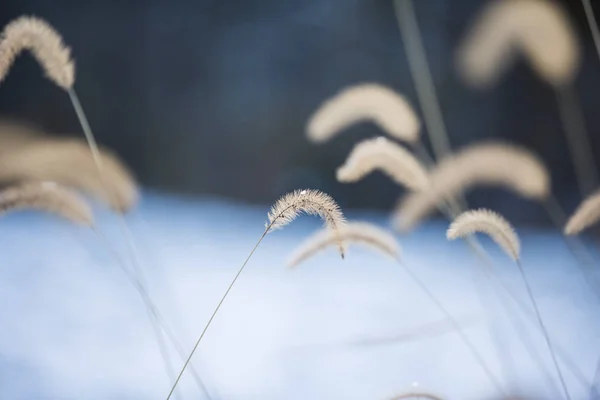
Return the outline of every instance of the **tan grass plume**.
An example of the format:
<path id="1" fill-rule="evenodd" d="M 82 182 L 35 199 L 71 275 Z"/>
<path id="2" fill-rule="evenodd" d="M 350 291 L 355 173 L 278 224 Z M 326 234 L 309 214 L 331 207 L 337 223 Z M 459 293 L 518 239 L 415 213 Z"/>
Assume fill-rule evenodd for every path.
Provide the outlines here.
<path id="1" fill-rule="evenodd" d="M 458 238 L 462 238 L 477 233 L 484 233 L 490 236 L 503 250 L 509 257 L 516 261 L 520 259 L 520 242 L 518 236 L 509 222 L 499 214 L 493 211 L 486 209 L 478 209 L 464 212 L 457 217 L 451 224 L 448 229 L 446 235 L 449 240 L 454 240 Z"/>
<path id="2" fill-rule="evenodd" d="M 373 122 L 391 136 L 410 143 L 414 143 L 419 139 L 420 123 L 414 111 L 410 105 L 402 96 L 390 89 L 378 84 L 368 83 L 356 85 L 343 90 L 332 98 L 324 102 L 310 118 L 307 128 L 308 139 L 316 143 L 320 143 L 328 141 L 344 129 L 356 123 L 367 121 Z"/>
<path id="3" fill-rule="evenodd" d="M 0 152 L 0 181 L 7 182 L 26 180 L 35 180 L 54 181 L 86 192 L 108 204 L 116 211 L 125 212 L 136 204 L 139 196 L 137 185 L 130 172 L 123 164 L 116 155 L 107 150 L 101 150 L 102 161 L 104 165 L 103 170 L 107 187 L 105 192 L 91 152 L 84 142 L 78 139 L 45 138 L 40 140 L 30 141 L 14 148 L 11 152 Z"/>
<path id="4" fill-rule="evenodd" d="M 242 273 L 250 259 L 268 233 L 274 230 L 283 228 L 291 222 L 302 213 L 317 215 L 324 221 L 325 227 L 335 233 L 342 258 L 344 258 L 344 245 L 339 233 L 345 224 L 345 219 L 337 203 L 328 195 L 317 190 L 305 189 L 288 193 L 275 202 L 269 212 L 265 230 L 241 266 L 229 285 L 198 338 L 196 342 L 170 390 L 166 400 L 171 399 L 183 375 L 207 331 L 223 303 Z"/>
<path id="5" fill-rule="evenodd" d="M 494 186 L 504 187 L 526 198 L 540 200 L 545 198 L 550 194 L 551 188 L 549 173 L 539 158 L 529 150 L 518 146 L 496 142 L 485 142 L 467 147 L 455 154 L 445 159 L 430 171 L 429 178 L 429 189 L 423 192 L 411 193 L 404 197 L 394 213 L 394 227 L 403 232 L 409 231 L 435 210 L 438 204 L 451 199 L 477 185 Z"/>
<path id="6" fill-rule="evenodd" d="M 457 52 L 457 67 L 467 81 L 474 86 L 488 86 L 494 83 L 515 59 L 518 51 L 522 52 L 537 74 L 554 86 L 562 86 L 572 81 L 579 67 L 580 49 L 574 30 L 565 13 L 554 1 L 536 0 L 506 0 L 502 1 L 492 1 L 486 6 Z"/>
<path id="7" fill-rule="evenodd" d="M 287 264 L 288 268 L 292 268 L 330 246 L 337 244 L 340 238 L 346 245 L 353 244 L 362 245 L 371 248 L 397 260 L 400 260 L 400 247 L 392 234 L 381 228 L 373 224 L 366 222 L 349 222 L 339 230 L 339 237 L 329 229 L 325 228 L 318 231 L 310 236 L 296 248 L 292 254 Z"/>
<path id="8" fill-rule="evenodd" d="M 337 169 L 337 179 L 341 182 L 355 182 L 361 179 L 375 170 L 381 170 L 398 184 L 417 191 L 426 189 L 428 185 L 428 175 L 426 170 L 416 158 L 407 150 L 401 146 L 383 137 L 365 140 L 357 144 L 351 152 L 343 165 Z"/>
<path id="9" fill-rule="evenodd" d="M 413 399 L 418 399 L 439 400 L 443 400 L 442 398 L 438 396 L 431 393 L 423 392 L 407 392 L 409 393 L 404 393 L 393 397 L 388 400 L 392 400 Z"/>
<path id="10" fill-rule="evenodd" d="M 286 226 L 302 213 L 313 215 L 317 215 L 323 220 L 325 227 L 335 235 L 338 248 L 343 259 L 345 253 L 344 244 L 341 238 L 341 230 L 346 222 L 341 210 L 335 201 L 329 195 L 317 190 L 309 189 L 303 190 L 296 190 L 281 197 L 272 207 L 268 215 L 268 222 L 266 223 L 267 233 L 273 230 L 280 229 Z"/>
<path id="11" fill-rule="evenodd" d="M 43 182 L 27 182 L 11 186 L 0 191 L 0 213 L 5 214 L 9 212 L 26 209 L 33 209 L 48 212 L 59 216 L 77 224 L 88 226 L 92 226 L 94 222 L 92 211 L 85 201 L 74 192 L 62 187 L 54 182 L 47 181 Z"/>
<path id="12" fill-rule="evenodd" d="M 66 90 L 72 87 L 75 77 L 75 69 L 69 48 L 64 45 L 62 38 L 48 23 L 41 19 L 36 17 L 23 16 L 14 20 L 5 26 L 0 39 L 0 82 L 5 78 L 14 60 L 24 50 L 29 50 L 44 70 L 47 77 L 57 85 Z"/>
<path id="13" fill-rule="evenodd" d="M 568 221 L 564 229 L 564 235 L 577 235 L 587 228 L 597 223 L 600 218 L 600 191 L 596 191 L 584 200 L 578 207 Z"/>

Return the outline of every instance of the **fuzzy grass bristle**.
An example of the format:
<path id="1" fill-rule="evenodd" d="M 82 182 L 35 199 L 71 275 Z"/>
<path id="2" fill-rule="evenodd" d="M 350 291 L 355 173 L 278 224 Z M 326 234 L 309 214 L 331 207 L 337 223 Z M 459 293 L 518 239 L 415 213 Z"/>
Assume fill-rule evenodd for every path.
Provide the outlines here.
<path id="1" fill-rule="evenodd" d="M 448 240 L 453 240 L 466 237 L 476 233 L 484 233 L 490 236 L 503 250 L 509 257 L 516 261 L 520 259 L 520 241 L 514 229 L 508 221 L 501 215 L 493 211 L 486 209 L 469 210 L 461 214 L 452 222 L 447 231 L 446 235 Z"/>
<path id="2" fill-rule="evenodd" d="M 564 234 L 569 236 L 573 235 L 577 235 L 587 228 L 597 223 L 600 218 L 600 191 L 597 191 L 585 199 L 578 207 L 568 221 L 564 229 Z"/>
<path id="3" fill-rule="evenodd" d="M 0 153 L 0 181 L 8 182 L 25 180 L 52 181 L 84 191 L 101 200 L 119 212 L 125 212 L 132 208 L 137 202 L 139 197 L 137 185 L 131 173 L 119 159 L 116 155 L 105 149 L 101 151 L 106 189 L 98 172 L 91 152 L 84 142 L 78 139 L 45 138 L 38 140 L 32 140 L 15 147 L 12 151 Z"/>
<path id="4" fill-rule="evenodd" d="M 17 56 L 24 50 L 29 50 L 44 70 L 47 77 L 60 87 L 66 90 L 72 88 L 75 78 L 75 69 L 70 50 L 63 42 L 62 37 L 45 21 L 37 17 L 23 16 L 12 21 L 5 26 L 0 39 L 0 82 L 5 78 Z"/>
<path id="5" fill-rule="evenodd" d="M 400 231 L 406 232 L 412 229 L 436 209 L 438 205 L 445 201 L 450 200 L 478 185 L 504 187 L 528 199 L 543 200 L 551 193 L 549 173 L 543 163 L 535 154 L 524 148 L 504 143 L 488 142 L 470 146 L 445 159 L 432 169 L 429 174 L 429 190 L 409 194 L 403 198 L 395 210 L 393 219 L 394 227 Z"/>
<path id="6" fill-rule="evenodd" d="M 51 213 L 61 217 L 79 225 L 90 226 L 94 225 L 94 220 L 92 211 L 85 201 L 74 192 L 54 182 L 45 181 L 43 182 L 27 182 L 11 186 L 0 191 L 0 212 L 3 214 L 25 209 L 31 209 L 43 211 Z"/>
<path id="7" fill-rule="evenodd" d="M 300 244 L 292 254 L 287 264 L 289 268 L 295 267 L 304 261 L 321 251 L 333 245 L 337 244 L 340 238 L 345 245 L 355 244 L 364 246 L 375 250 L 394 259 L 399 260 L 401 251 L 400 247 L 392 234 L 381 228 L 373 224 L 366 222 L 349 222 L 339 229 L 339 236 L 334 232 L 326 228 L 320 230 L 311 235 Z"/>
<path id="8" fill-rule="evenodd" d="M 266 224 L 267 233 L 273 230 L 280 229 L 286 226 L 303 213 L 311 215 L 317 215 L 323 220 L 325 227 L 335 235 L 341 256 L 343 259 L 345 254 L 344 244 L 340 234 L 341 229 L 346 223 L 345 218 L 339 206 L 329 195 L 317 190 L 309 189 L 296 190 L 281 197 L 272 207 L 268 215 L 268 221 Z"/>
<path id="9" fill-rule="evenodd" d="M 372 121 L 391 136 L 406 142 L 414 143 L 419 139 L 420 123 L 414 111 L 408 102 L 399 94 L 390 89 L 378 84 L 370 83 L 365 83 L 346 88 L 333 97 L 324 102 L 310 118 L 307 128 L 308 139 L 316 143 L 322 143 L 331 139 L 343 130 L 352 125 L 364 121 Z"/>
<path id="10" fill-rule="evenodd" d="M 494 84 L 499 77 L 514 61 L 517 51 L 521 51 L 537 74 L 556 87 L 563 86 L 571 82 L 575 76 L 579 67 L 581 50 L 573 28 L 564 11 L 554 1 L 528 0 L 506 0 L 502 1 L 491 1 L 481 14 L 457 52 L 457 67 L 467 82 L 474 86 L 485 87 Z"/>
<path id="11" fill-rule="evenodd" d="M 442 398 L 438 396 L 431 393 L 425 392 L 408 392 L 393 397 L 388 400 L 418 399 L 439 400 L 443 400 Z"/>
<path id="12" fill-rule="evenodd" d="M 399 185 L 404 186 L 411 190 L 419 191 L 427 188 L 429 179 L 427 171 L 415 157 L 407 150 L 401 146 L 383 137 L 379 137 L 374 139 L 369 139 L 362 141 L 356 145 L 342 166 L 338 168 L 336 175 L 339 182 L 356 182 L 375 170 L 381 170 Z"/>

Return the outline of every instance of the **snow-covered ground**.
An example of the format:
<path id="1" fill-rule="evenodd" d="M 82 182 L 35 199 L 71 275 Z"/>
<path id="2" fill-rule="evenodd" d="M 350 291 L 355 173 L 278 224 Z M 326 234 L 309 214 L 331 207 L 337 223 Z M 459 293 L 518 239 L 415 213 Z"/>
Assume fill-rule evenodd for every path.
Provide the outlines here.
<path id="1" fill-rule="evenodd" d="M 321 226 L 317 218 L 303 217 L 284 229 L 268 235 L 256 252 L 207 333 L 193 362 L 214 399 L 275 400 L 383 399 L 413 388 L 431 391 L 447 399 L 494 399 L 500 395 L 441 313 L 394 262 L 381 255 L 353 247 L 343 262 L 333 250 L 320 254 L 293 271 L 285 269 L 285 260 L 300 240 Z M 0 228 L 0 399 L 165 399 L 170 385 L 143 302 L 98 234 L 37 213 L 19 213 L 2 218 Z M 154 301 L 188 352 L 232 278 L 262 233 L 268 207 L 253 207 L 217 200 L 185 200 L 150 194 L 128 219 Z M 433 223 L 401 240 L 406 265 L 414 269 L 464 326 L 467 333 L 505 387 L 552 399 L 561 398 L 557 379 L 544 340 L 530 317 L 526 325 L 553 383 L 539 370 L 494 294 L 501 292 L 478 274 L 480 264 L 463 242 L 446 242 L 443 223 Z M 521 230 L 523 261 L 554 343 L 560 348 L 561 365 L 573 399 L 589 399 L 589 388 L 600 353 L 600 303 L 589 289 L 561 237 L 556 232 Z M 529 307 L 517 268 L 486 239 L 481 240 L 494 258 L 496 271 Z M 99 230 L 126 256 L 119 226 L 113 216 L 98 210 Z M 188 370 L 183 379 L 179 399 L 203 399 Z M 347 217 L 387 224 L 384 214 L 349 213 Z M 170 347 L 175 370 L 183 364 Z M 503 296 L 514 317 L 515 304 Z M 579 372 L 563 363 L 565 354 Z"/>

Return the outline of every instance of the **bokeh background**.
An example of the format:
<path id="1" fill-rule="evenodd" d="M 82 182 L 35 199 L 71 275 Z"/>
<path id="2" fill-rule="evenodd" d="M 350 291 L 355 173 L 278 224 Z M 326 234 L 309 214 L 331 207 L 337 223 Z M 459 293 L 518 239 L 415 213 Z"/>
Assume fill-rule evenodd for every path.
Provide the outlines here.
<path id="1" fill-rule="evenodd" d="M 378 173 L 353 186 L 336 183 L 334 173 L 358 139 L 382 133 L 370 124 L 357 125 L 326 146 L 313 146 L 304 138 L 306 119 L 323 100 L 348 85 L 364 82 L 383 83 L 405 95 L 420 113 L 391 1 L 350 0 L 260 1 L 151 1 L 139 2 L 7 0 L 0 3 L 0 24 L 26 12 L 45 18 L 59 30 L 73 50 L 77 65 L 76 87 L 99 141 L 117 151 L 136 173 L 146 187 L 180 193 L 217 195 L 252 203 L 270 203 L 283 192 L 298 187 L 315 187 L 333 194 L 344 207 L 390 208 L 401 192 Z M 522 144 L 537 152 L 550 167 L 556 192 L 570 210 L 577 202 L 575 182 L 553 91 L 521 60 L 492 91 L 475 92 L 460 81 L 453 62 L 454 50 L 484 2 L 479 0 L 434 0 L 416 2 L 415 7 L 453 148 L 481 139 L 501 138 Z M 80 129 L 67 97 L 41 76 L 38 65 L 28 56 L 21 57 L 0 91 L 1 114 L 37 123 L 52 133 L 77 135 Z M 582 43 L 582 65 L 575 85 L 596 156 L 600 156 L 600 118 L 596 112 L 600 65 L 580 1 L 560 1 L 571 18 Z M 489 190 L 475 192 L 471 198 L 474 206 L 486 204 L 522 222 L 548 223 L 541 211 L 509 195 Z"/>
<path id="2" fill-rule="evenodd" d="M 35 14 L 52 24 L 72 48 L 77 67 L 76 89 L 100 143 L 116 151 L 135 173 L 144 189 L 141 204 L 126 217 L 153 299 L 188 352 L 241 263 L 263 231 L 268 206 L 282 194 L 295 188 L 314 187 L 332 194 L 349 217 L 388 226 L 388 211 L 403 192 L 379 173 L 353 185 L 337 184 L 334 173 L 358 140 L 383 133 L 371 124 L 359 124 L 323 146 L 310 145 L 305 136 L 306 120 L 323 100 L 350 84 L 380 82 L 405 95 L 421 114 L 391 0 L 201 1 L 3 0 L 0 4 L 0 26 L 23 14 Z M 320 225 L 316 219 L 301 218 L 290 228 L 266 237 L 207 335 L 194 362 L 213 399 L 267 400 L 386 399 L 395 393 L 422 388 L 448 399 L 497 400 L 499 394 L 441 315 L 393 261 L 355 248 L 342 263 L 335 252 L 326 252 L 293 273 L 283 267 L 290 251 Z M 96 203 L 98 228 L 125 261 L 122 266 L 95 233 L 38 213 L 19 213 L 2 218 L 0 233 L 0 400 L 49 400 L 164 399 L 172 381 L 165 369 L 142 303 L 120 268 L 131 268 L 127 242 L 114 215 Z M 520 60 L 491 91 L 476 92 L 462 83 L 453 64 L 454 51 L 484 2 L 477 0 L 414 0 L 416 12 L 453 148 L 487 138 L 506 139 L 536 151 L 550 168 L 555 192 L 566 210 L 572 211 L 580 200 L 553 91 Z M 501 291 L 478 273 L 480 264 L 464 244 L 445 241 L 446 221 L 433 221 L 402 240 L 404 263 L 416 270 L 459 321 L 507 390 L 550 400 L 562 397 L 542 335 Z M 585 264 L 574 256 L 541 207 L 501 190 L 484 189 L 469 194 L 470 205 L 494 208 L 516 225 L 522 240 L 524 265 L 554 343 L 561 348 L 560 362 L 573 399 L 597 400 L 590 388 L 600 355 L 599 301 L 578 268 L 592 268 L 597 280 L 597 239 L 587 235 Z M 55 135 L 83 136 L 67 95 L 45 79 L 31 56 L 23 55 L 0 86 L 0 117 L 30 122 Z M 560 1 L 573 22 L 583 49 L 580 69 L 575 85 L 596 159 L 600 160 L 599 112 L 600 65 L 580 1 Z M 482 239 L 498 275 L 528 305 L 517 268 L 488 240 Z M 182 382 L 181 399 L 204 399 L 188 373 Z M 175 369 L 182 364 L 173 347 L 168 348 Z M 536 350 L 547 372 L 531 356 Z M 522 321 L 520 330 L 513 327 L 514 317 Z M 592 1 L 599 16 L 600 3 Z"/>

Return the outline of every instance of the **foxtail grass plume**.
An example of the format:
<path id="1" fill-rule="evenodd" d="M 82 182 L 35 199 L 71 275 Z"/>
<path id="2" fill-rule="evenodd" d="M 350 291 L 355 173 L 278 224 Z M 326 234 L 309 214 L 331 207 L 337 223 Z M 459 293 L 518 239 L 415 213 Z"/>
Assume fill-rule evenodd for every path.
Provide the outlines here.
<path id="1" fill-rule="evenodd" d="M 428 175 L 426 170 L 416 158 L 407 150 L 401 146 L 383 137 L 379 137 L 374 139 L 368 139 L 361 142 L 356 145 L 342 166 L 337 169 L 337 179 L 341 182 L 355 182 L 361 179 L 375 170 L 381 170 L 398 184 L 406 187 L 412 190 L 418 191 L 426 189 L 428 185 Z"/>
<path id="2" fill-rule="evenodd" d="M 52 181 L 84 191 L 108 204 L 115 210 L 119 212 L 125 212 L 134 206 L 138 199 L 138 188 L 130 172 L 116 156 L 107 150 L 101 150 L 102 161 L 104 165 L 103 172 L 107 186 L 105 191 L 102 180 L 96 168 L 91 152 L 84 142 L 78 139 L 70 139 L 47 138 L 26 143 L 9 152 L 0 152 L 0 182 L 11 182 L 25 180 L 37 180 Z"/>
<path id="3" fill-rule="evenodd" d="M 33 209 L 48 212 L 54 214 L 77 224 L 87 226 L 92 226 L 94 222 L 92 211 L 85 201 L 75 193 L 61 186 L 54 182 L 46 181 L 44 182 L 27 182 L 11 186 L 0 191 L 0 213 L 3 214 L 25 209 Z"/>
<path id="4" fill-rule="evenodd" d="M 502 1 L 490 1 L 477 20 L 457 52 L 457 67 L 467 81 L 474 86 L 489 86 L 496 82 L 499 77 L 514 61 L 517 51 L 522 52 L 527 60 L 540 77 L 556 87 L 570 83 L 575 76 L 579 67 L 580 49 L 575 33 L 564 11 L 554 1 L 536 0 L 506 0 Z"/>
<path id="5" fill-rule="evenodd" d="M 413 143 L 419 139 L 420 123 L 414 111 L 410 105 L 402 96 L 388 88 L 378 84 L 367 83 L 350 87 L 340 92 L 332 98 L 324 102 L 310 118 L 307 129 L 308 138 L 313 142 L 318 143 L 326 142 L 351 125 L 364 121 L 372 121 L 391 136 L 406 142 Z"/>
<path id="6" fill-rule="evenodd" d="M 15 150 L 26 144 L 30 143 L 35 140 L 38 140 L 46 134 L 40 127 L 26 122 L 5 118 L 0 118 L 0 156 L 4 153 L 10 152 Z"/>
<path id="7" fill-rule="evenodd" d="M 337 244 L 342 258 L 344 258 L 345 253 L 344 244 L 341 237 L 341 230 L 345 225 L 346 221 L 341 210 L 337 204 L 329 195 L 317 190 L 310 189 L 296 190 L 281 197 L 272 207 L 268 215 L 268 221 L 266 224 L 266 233 L 274 230 L 283 228 L 295 219 L 302 213 L 313 215 L 317 215 L 323 220 L 325 227 L 335 235 Z"/>
<path id="8" fill-rule="evenodd" d="M 339 233 L 345 224 L 345 219 L 337 203 L 328 195 L 317 190 L 305 189 L 292 192 L 285 195 L 275 202 L 269 212 L 265 230 L 241 266 L 226 290 L 198 338 L 196 342 L 170 390 L 165 400 L 170 400 L 174 393 L 186 369 L 194 355 L 207 331 L 223 303 L 242 273 L 250 259 L 268 233 L 276 229 L 280 229 L 286 226 L 302 213 L 317 215 L 324 221 L 325 227 L 335 233 L 342 258 L 344 258 L 344 246 Z"/>
<path id="9" fill-rule="evenodd" d="M 564 229 L 564 235 L 577 235 L 587 228 L 597 223 L 600 218 L 600 191 L 596 191 L 582 202 L 571 217 L 569 219 Z"/>
<path id="10" fill-rule="evenodd" d="M 439 400 L 443 400 L 442 398 L 433 394 L 425 392 L 407 392 L 409 393 L 404 393 L 393 397 L 388 400 L 417 399 Z"/>
<path id="11" fill-rule="evenodd" d="M 320 230 L 308 237 L 304 242 L 300 244 L 292 254 L 287 264 L 289 268 L 295 267 L 304 261 L 330 246 L 338 244 L 339 238 L 347 245 L 353 244 L 362 245 L 371 248 L 384 254 L 396 260 L 400 260 L 400 247 L 394 237 L 390 233 L 375 225 L 367 222 L 349 222 L 339 230 L 339 236 L 334 232 L 326 228 Z"/>
<path id="12" fill-rule="evenodd" d="M 457 217 L 451 224 L 446 233 L 448 240 L 453 240 L 466 237 L 476 233 L 484 233 L 490 236 L 503 250 L 509 257 L 516 261 L 520 259 L 520 242 L 518 236 L 509 222 L 499 214 L 493 211 L 486 209 L 478 209 L 464 212 Z"/>
<path id="13" fill-rule="evenodd" d="M 29 50 L 44 70 L 47 77 L 60 87 L 66 90 L 70 89 L 73 85 L 75 77 L 75 67 L 71 55 L 70 49 L 64 45 L 62 38 L 48 23 L 41 19 L 36 17 L 23 16 L 14 20 L 5 26 L 0 39 L 0 82 L 5 78 L 16 57 L 24 50 Z"/>
<path id="14" fill-rule="evenodd" d="M 528 199 L 542 200 L 548 196 L 551 190 L 549 173 L 539 158 L 527 149 L 509 144 L 493 142 L 487 142 L 470 146 L 445 159 L 430 171 L 429 178 L 429 189 L 423 192 L 411 193 L 404 197 L 394 213 L 394 227 L 403 233 L 412 229 L 436 209 L 437 205 L 445 201 L 452 199 L 477 185 L 504 187 Z"/>

